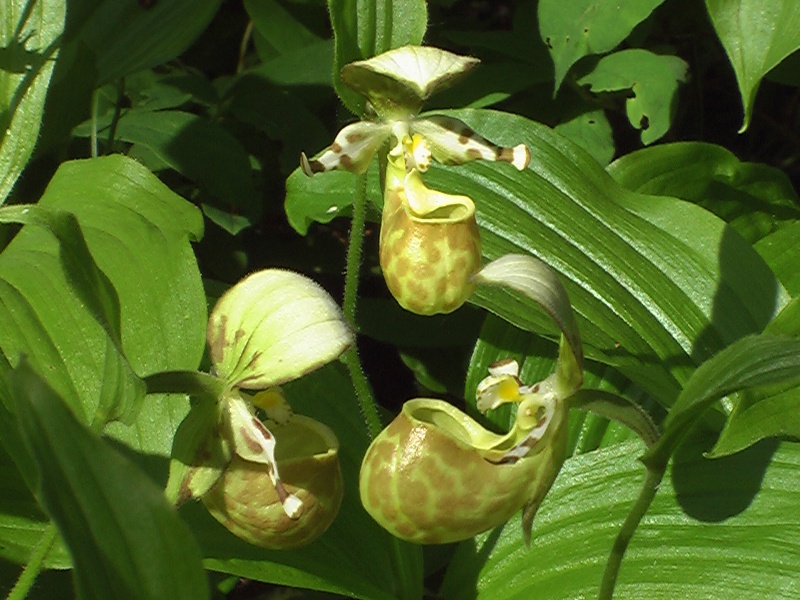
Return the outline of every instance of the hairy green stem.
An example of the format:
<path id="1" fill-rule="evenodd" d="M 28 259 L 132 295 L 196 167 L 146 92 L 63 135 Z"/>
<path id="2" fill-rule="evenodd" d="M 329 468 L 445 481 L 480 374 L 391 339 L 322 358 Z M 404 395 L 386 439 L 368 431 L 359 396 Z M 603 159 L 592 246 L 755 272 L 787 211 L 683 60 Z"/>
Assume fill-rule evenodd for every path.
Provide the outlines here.
<path id="1" fill-rule="evenodd" d="M 346 319 L 355 329 L 359 278 L 362 256 L 364 230 L 366 219 L 367 174 L 362 174 L 357 178 L 353 207 L 352 222 L 347 255 L 343 309 Z M 343 359 L 348 369 L 365 422 L 370 438 L 376 437 L 382 428 L 372 388 L 364 373 L 355 344 L 344 354 Z"/>
<path id="2" fill-rule="evenodd" d="M 655 469 L 648 467 L 646 477 L 638 498 L 628 514 L 615 540 L 606 565 L 598 596 L 599 600 L 612 600 L 613 594 L 623 557 L 630 542 L 639 524 L 649 508 L 654 498 L 664 474 L 664 469 Z"/>
<path id="3" fill-rule="evenodd" d="M 20 600 L 26 597 L 35 580 L 42 568 L 45 560 L 56 538 L 57 530 L 54 524 L 51 521 L 45 529 L 28 562 L 8 596 L 6 600 Z"/>

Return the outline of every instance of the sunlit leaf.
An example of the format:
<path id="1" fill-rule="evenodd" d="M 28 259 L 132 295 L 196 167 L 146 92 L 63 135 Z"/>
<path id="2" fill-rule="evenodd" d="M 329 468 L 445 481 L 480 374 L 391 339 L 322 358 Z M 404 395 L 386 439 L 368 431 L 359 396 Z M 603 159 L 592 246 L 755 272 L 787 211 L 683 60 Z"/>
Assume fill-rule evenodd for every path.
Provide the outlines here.
<path id="1" fill-rule="evenodd" d="M 40 494 L 42 503 L 59 527 L 74 561 L 76 587 L 81 598 L 154 599 L 173 598 L 200 599 L 208 597 L 208 589 L 197 546 L 190 533 L 167 502 L 161 489 L 131 463 L 76 419 L 64 403 L 24 362 L 12 375 L 12 392 L 15 396 L 17 415 L 24 439 L 40 470 Z"/>
<path id="2" fill-rule="evenodd" d="M 633 96 L 626 99 L 626 110 L 629 121 L 634 128 L 641 130 L 641 139 L 643 144 L 647 145 L 661 138 L 670 127 L 676 103 L 678 84 L 686 81 L 688 66 L 683 60 L 675 56 L 658 55 L 642 49 L 628 49 L 611 54 L 601 59 L 591 73 L 587 74 L 577 82 L 582 85 L 588 84 L 593 92 L 611 92 L 631 89 Z"/>
<path id="3" fill-rule="evenodd" d="M 707 444 L 684 447 L 659 489 L 656 498 L 635 534 L 622 565 L 614 597 L 629 599 L 706 598 L 710 600 L 784 598 L 798 588 L 795 575 L 800 566 L 800 554 L 786 551 L 795 545 L 800 529 L 794 514 L 795 499 L 800 490 L 800 446 L 762 444 L 736 456 L 711 461 L 701 455 Z M 637 495 L 645 472 L 636 458 L 644 448 L 641 442 L 629 442 L 568 459 L 535 519 L 531 547 L 526 548 L 516 522 L 511 521 L 504 527 L 463 543 L 458 547 L 438 595 L 445 599 L 520 600 L 530 598 L 596 598 L 605 563 L 620 525 Z"/>
<path id="4" fill-rule="evenodd" d="M 0 7 L 0 103 L 0 198 L 0 205 L 5 201 L 31 155 L 36 144 L 43 113 L 45 99 L 60 46 L 60 37 L 63 31 L 67 4 L 64 0 L 48 2 L 46 8 L 44 0 L 5 0 Z"/>
<path id="5" fill-rule="evenodd" d="M 744 115 L 740 132 L 745 131 L 749 125 L 757 92 L 762 79 L 774 67 L 800 47 L 800 4 L 792 0 L 706 0 L 706 6 L 711 20 L 735 72 L 743 105 Z"/>
<path id="6" fill-rule="evenodd" d="M 549 49 L 555 65 L 555 85 L 554 92 L 558 90 L 570 67 L 581 58 L 588 55 L 606 53 L 613 49 L 629 35 L 633 29 L 665 0 L 575 0 L 566 3 L 559 0 L 540 0 L 538 9 L 540 35 Z"/>
<path id="7" fill-rule="evenodd" d="M 699 142 L 681 142 L 661 145 L 632 152 L 614 161 L 607 169 L 614 179 L 628 189 L 645 194 L 673 196 L 695 202 L 714 213 L 730 224 L 751 243 L 800 218 L 800 202 L 789 178 L 780 169 L 761 163 L 743 162 L 722 146 Z"/>

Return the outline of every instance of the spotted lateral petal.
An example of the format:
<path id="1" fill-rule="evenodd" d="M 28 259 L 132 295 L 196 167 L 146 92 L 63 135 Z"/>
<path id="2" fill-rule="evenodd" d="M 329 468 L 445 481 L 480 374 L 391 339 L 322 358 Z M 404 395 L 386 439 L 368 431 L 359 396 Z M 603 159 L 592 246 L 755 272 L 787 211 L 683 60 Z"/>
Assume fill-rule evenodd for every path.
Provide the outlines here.
<path id="1" fill-rule="evenodd" d="M 299 518 L 302 511 L 303 503 L 299 498 L 286 490 L 278 472 L 278 467 L 275 457 L 275 449 L 276 443 L 273 435 L 250 410 L 247 404 L 242 398 L 230 397 L 227 401 L 226 417 L 235 452 L 241 458 L 247 461 L 267 465 L 268 474 L 282 504 L 284 510 L 289 517 L 293 519 Z"/>
<path id="2" fill-rule="evenodd" d="M 512 147 L 505 147 L 497 145 L 481 136 L 460 120 L 442 115 L 436 115 L 414 120 L 412 130 L 427 139 L 433 158 L 444 164 L 462 164 L 477 159 L 508 162 L 519 170 L 523 170 L 528 166 L 531 157 L 530 151 L 526 145 L 522 144 Z"/>
<path id="3" fill-rule="evenodd" d="M 301 156 L 301 167 L 304 173 L 309 176 L 317 173 L 340 169 L 360 174 L 366 171 L 374 155 L 391 132 L 391 124 L 363 121 L 359 121 L 343 128 L 337 135 L 332 145 L 328 148 L 316 159 L 309 160 L 303 152 Z"/>

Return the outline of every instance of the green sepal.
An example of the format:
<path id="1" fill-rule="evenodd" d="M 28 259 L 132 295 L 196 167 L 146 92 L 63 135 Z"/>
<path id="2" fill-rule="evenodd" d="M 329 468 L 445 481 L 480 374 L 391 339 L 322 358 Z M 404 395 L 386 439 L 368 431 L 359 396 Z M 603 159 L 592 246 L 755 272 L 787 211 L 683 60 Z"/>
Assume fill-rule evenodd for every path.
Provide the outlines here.
<path id="1" fill-rule="evenodd" d="M 216 483 L 231 460 L 233 453 L 230 443 L 221 435 L 221 422 L 220 403 L 213 401 L 196 401 L 178 428 L 174 438 L 168 479 L 165 494 L 169 502 L 178 506 L 187 500 L 201 498 Z"/>
<path id="2" fill-rule="evenodd" d="M 417 46 L 404 46 L 363 61 L 357 61 L 344 66 L 341 71 L 342 80 L 349 87 L 366 98 L 381 120 L 406 119 L 418 114 L 424 101 L 434 93 L 452 85 L 463 77 L 480 62 L 476 58 L 460 56 L 437 48 Z"/>
<path id="3" fill-rule="evenodd" d="M 603 390 L 593 389 L 581 389 L 567 399 L 568 407 L 587 411 L 606 418 L 614 420 L 626 426 L 637 434 L 649 449 L 659 440 L 660 431 L 646 411 L 638 405 L 631 401 L 614 393 Z"/>

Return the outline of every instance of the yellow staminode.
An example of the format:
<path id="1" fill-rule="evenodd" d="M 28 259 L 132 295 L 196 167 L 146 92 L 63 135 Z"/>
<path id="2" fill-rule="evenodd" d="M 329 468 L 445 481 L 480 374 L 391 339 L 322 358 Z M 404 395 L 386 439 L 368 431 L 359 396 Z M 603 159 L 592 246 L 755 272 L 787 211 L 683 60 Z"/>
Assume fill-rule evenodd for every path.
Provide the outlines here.
<path id="1" fill-rule="evenodd" d="M 263 409 L 269 419 L 279 424 L 285 424 L 293 414 L 291 407 L 285 399 L 283 395 L 280 387 L 273 387 L 259 392 L 252 398 L 252 403 L 259 408 Z"/>

